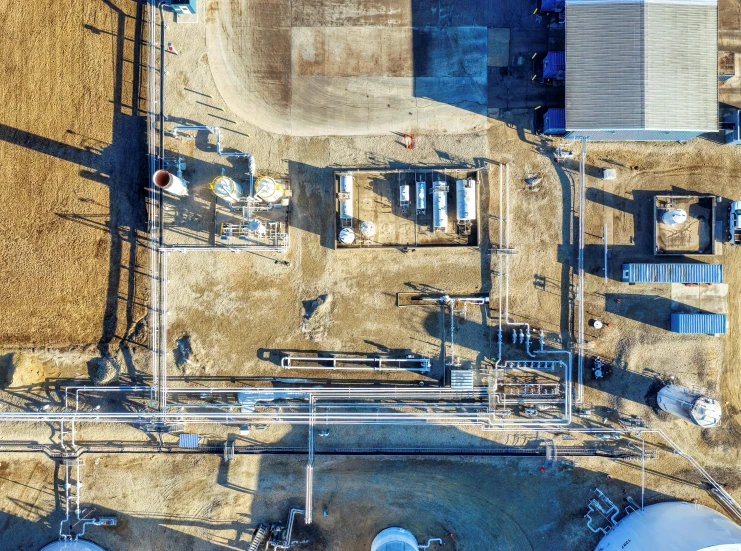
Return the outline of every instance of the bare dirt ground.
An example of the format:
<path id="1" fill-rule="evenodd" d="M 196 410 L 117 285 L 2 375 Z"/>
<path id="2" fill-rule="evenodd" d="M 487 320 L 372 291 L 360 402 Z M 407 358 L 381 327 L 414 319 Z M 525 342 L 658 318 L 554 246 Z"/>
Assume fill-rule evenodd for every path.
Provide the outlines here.
<path id="1" fill-rule="evenodd" d="M 6 2 L 0 10 L 0 43 L 5 54 L 0 61 L 0 75 L 7 84 L 0 93 L 3 108 L 0 114 L 0 216 L 5 222 L 0 254 L 4 279 L 0 296 L 4 311 L 0 325 L 0 346 L 6 348 L 36 346 L 98 346 L 102 352 L 132 330 L 145 313 L 146 279 L 141 277 L 137 231 L 144 211 L 140 193 L 145 151 L 144 135 L 138 114 L 139 50 L 135 45 L 140 39 L 136 2 L 123 0 L 77 4 L 57 3 L 41 6 Z"/>
<path id="2" fill-rule="evenodd" d="M 599 539 L 586 528 L 582 517 L 591 489 L 598 485 L 620 506 L 627 495 L 640 502 L 640 470 L 633 464 L 622 465 L 595 458 L 581 459 L 576 466 L 560 465 L 541 474 L 542 459 L 439 459 L 319 458 L 316 465 L 315 523 L 306 527 L 299 517 L 294 538 L 311 542 L 296 549 L 336 551 L 367 551 L 374 534 L 391 525 L 401 525 L 412 531 L 420 541 L 435 537 L 443 538 L 445 548 L 459 551 L 588 549 Z M 304 458 L 256 458 L 244 456 L 229 464 L 214 456 L 169 456 L 142 454 L 87 456 L 83 473 L 84 497 L 86 515 L 116 514 L 119 524 L 112 528 L 89 528 L 86 537 L 111 551 L 135 546 L 143 549 L 245 550 L 259 522 L 284 520 L 290 506 L 303 506 Z M 35 456 L 5 455 L 0 463 L 0 487 L 7 503 L 0 515 L 0 542 L 3 548 L 32 551 L 55 539 L 62 516 L 58 508 L 59 473 L 53 461 Z M 647 504 L 673 497 L 705 502 L 704 493 L 686 473 L 676 480 L 661 475 L 665 467 L 652 464 L 661 470 L 656 474 L 650 469 L 647 476 L 652 489 L 644 496 Z"/>
<path id="3" fill-rule="evenodd" d="M 493 313 L 498 311 L 497 281 L 484 249 L 499 240 L 497 179 L 482 196 L 480 211 L 486 237 L 481 250 L 335 251 L 332 171 L 339 168 L 433 166 L 511 162 L 511 241 L 519 252 L 510 258 L 511 318 L 547 330 L 549 346 L 569 346 L 574 326 L 577 163 L 555 166 L 551 157 L 557 142 L 532 134 L 532 109 L 493 109 L 485 132 L 428 134 L 405 118 L 395 132 L 417 131 L 416 149 L 404 150 L 397 135 L 297 137 L 268 132 L 236 110 L 211 67 L 207 15 L 237 5 L 245 17 L 264 3 L 200 1 L 200 24 L 169 24 L 167 35 L 181 52 L 166 57 L 166 124 L 219 124 L 228 150 L 253 152 L 260 173 L 289 177 L 294 192 L 290 250 L 287 256 L 201 252 L 171 253 L 168 262 L 170 376 L 255 377 L 282 375 L 272 350 L 422 353 L 434 358 L 437 378 L 449 343 L 440 309 L 395 307 L 396 292 L 432 288 L 458 293 L 492 291 Z M 4 52 L 0 70 L 5 79 L 0 136 L 1 217 L 12 222 L 0 247 L 5 283 L 0 299 L 5 307 L 0 330 L 4 406 L 32 410 L 62 401 L 53 384 L 60 379 L 90 381 L 97 355 L 111 353 L 130 379 L 147 370 L 146 351 L 118 345 L 121 338 L 146 343 L 144 251 L 135 229 L 141 228 L 144 148 L 141 122 L 131 115 L 138 98 L 136 2 L 0 6 Z M 722 246 L 728 292 L 726 303 L 732 331 L 724 337 L 677 337 L 667 331 L 666 320 L 675 298 L 668 287 L 630 287 L 615 280 L 622 261 L 651 261 L 649 199 L 652 192 L 710 193 L 738 200 L 739 151 L 702 138 L 686 144 L 590 144 L 588 155 L 586 312 L 611 324 L 599 333 L 589 330 L 590 351 L 614 362 L 613 378 L 599 383 L 589 380 L 584 401 L 595 405 L 595 416 L 578 422 L 589 427 L 615 426 L 619 414 L 634 414 L 669 433 L 739 499 L 738 438 L 741 433 L 741 361 L 738 342 L 741 252 Z M 635 464 L 593 459 L 540 474 L 538 460 L 373 460 L 317 459 L 316 522 L 304 535 L 316 541 L 305 549 L 365 550 L 377 531 L 398 522 L 421 538 L 455 535 L 445 543 L 453 549 L 591 549 L 597 539 L 581 522 L 591 488 L 601 486 L 619 504 L 623 495 L 639 496 L 640 471 Z M 84 502 L 99 512 L 117 514 L 121 523 L 113 530 L 93 529 L 90 538 L 108 549 L 244 549 L 257 522 L 283 519 L 290 505 L 302 506 L 305 459 L 241 458 L 227 466 L 213 456 L 112 455 L 86 457 Z M 4 548 L 33 550 L 56 537 L 60 518 L 53 461 L 35 456 L 2 454 L 0 538 Z M 202 133 L 195 140 L 166 138 L 166 157 L 183 156 L 192 193 L 189 201 L 167 200 L 173 222 L 165 228 L 165 244 L 207 244 L 214 216 L 208 181 L 222 172 L 244 179 L 244 162 L 215 155 L 215 142 Z M 452 429 L 396 427 L 331 427 L 325 446 L 525 445 L 531 436 Z M 649 396 L 658 375 L 706 387 L 726 405 L 723 427 L 707 431 L 654 413 Z M 647 500 L 692 499 L 719 508 L 688 465 L 668 451 L 648 465 Z M 465 322 L 458 320 L 459 354 L 466 365 L 491 360 L 495 321 L 476 308 Z M 512 27 L 512 52 L 522 57 L 544 36 L 520 2 L 503 2 L 486 26 Z M 229 436 L 245 443 L 305 445 L 306 430 L 275 426 L 240 438 L 233 427 L 188 427 L 217 444 Z M 155 439 L 134 428 L 91 424 L 79 428 L 78 441 L 141 444 Z M 58 426 L 4 424 L 3 442 L 59 443 Z M 721 43 L 736 48 L 738 2 L 721 2 Z M 337 23 L 325 2 L 305 2 L 297 12 L 312 27 Z M 609 226 L 610 280 L 604 285 L 600 271 L 602 224 Z M 414 12 L 425 25 L 443 24 L 446 16 L 428 1 Z M 176 365 L 176 338 L 189 336 L 193 362 Z M 722 86 L 721 101 L 734 103 L 738 76 Z M 26 181 L 30 166 L 42 184 L 16 193 L 13 186 Z M 610 183 L 594 177 L 600 168 L 617 168 L 618 178 Z M 523 180 L 532 173 L 542 178 L 533 190 Z M 454 13 L 455 25 L 482 25 Z M 504 348 L 510 358 L 524 356 L 520 346 Z M 506 106 L 521 106 L 513 91 Z"/>

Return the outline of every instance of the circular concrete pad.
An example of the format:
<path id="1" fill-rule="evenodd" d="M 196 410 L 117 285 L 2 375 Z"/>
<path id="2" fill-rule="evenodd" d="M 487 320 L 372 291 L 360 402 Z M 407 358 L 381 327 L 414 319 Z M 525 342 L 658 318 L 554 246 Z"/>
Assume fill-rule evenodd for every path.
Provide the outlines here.
<path id="1" fill-rule="evenodd" d="M 228 106 L 241 118 L 271 132 L 301 136 L 379 134 L 394 131 L 467 133 L 484 129 L 487 104 L 487 30 L 484 26 L 415 27 L 408 0 L 383 0 L 377 3 L 358 0 L 328 4 L 320 0 L 262 2 L 254 0 L 217 0 L 208 5 L 206 28 L 209 62 L 217 87 Z"/>

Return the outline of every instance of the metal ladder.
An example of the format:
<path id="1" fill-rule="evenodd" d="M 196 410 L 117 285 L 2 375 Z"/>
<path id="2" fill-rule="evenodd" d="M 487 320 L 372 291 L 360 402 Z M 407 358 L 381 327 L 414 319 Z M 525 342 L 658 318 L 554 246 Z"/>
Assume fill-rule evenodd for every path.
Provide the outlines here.
<path id="1" fill-rule="evenodd" d="M 268 529 L 268 524 L 261 523 L 258 528 L 258 529 L 253 538 L 247 551 L 257 551 L 258 549 L 265 539 Z"/>

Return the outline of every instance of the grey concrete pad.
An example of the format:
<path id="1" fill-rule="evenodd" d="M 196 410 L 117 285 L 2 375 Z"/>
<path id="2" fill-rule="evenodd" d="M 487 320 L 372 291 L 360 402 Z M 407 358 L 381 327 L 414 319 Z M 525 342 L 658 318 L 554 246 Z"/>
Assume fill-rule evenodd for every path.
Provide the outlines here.
<path id="1" fill-rule="evenodd" d="M 679 312 L 694 312 L 716 313 L 720 314 L 727 313 L 728 309 L 727 305 L 728 285 L 724 284 L 689 286 L 682 284 L 671 284 L 670 294 L 672 302 L 672 311 Z"/>
<path id="2" fill-rule="evenodd" d="M 491 28 L 487 29 L 488 47 L 488 67 L 505 67 L 509 65 L 510 28 Z"/>
<path id="3" fill-rule="evenodd" d="M 397 9 L 410 14 L 408 2 L 402 7 L 397 0 L 387 0 L 383 3 L 355 2 L 351 4 L 332 4 L 315 1 L 297 3 L 293 8 L 282 0 L 272 5 L 263 18 L 258 1 L 220 1 L 207 17 L 207 40 L 209 64 L 220 93 L 231 110 L 240 117 L 272 132 L 302 136 L 382 134 L 395 131 L 461 133 L 477 132 L 485 129 L 488 97 L 487 82 L 487 31 L 485 27 L 411 28 L 411 20 L 395 17 Z M 281 14 L 292 14 L 294 27 L 289 28 L 285 20 L 280 19 Z M 379 25 L 382 11 L 387 24 Z"/>

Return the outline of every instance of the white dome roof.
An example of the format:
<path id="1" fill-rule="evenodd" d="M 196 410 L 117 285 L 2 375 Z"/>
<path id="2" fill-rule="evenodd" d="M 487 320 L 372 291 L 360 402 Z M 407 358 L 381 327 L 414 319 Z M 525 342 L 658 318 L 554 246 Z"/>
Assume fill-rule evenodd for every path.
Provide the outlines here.
<path id="1" fill-rule="evenodd" d="M 412 533 L 402 528 L 396 527 L 390 527 L 380 532 L 374 539 L 371 545 L 371 551 L 418 551 L 418 542 Z"/>
<path id="2" fill-rule="evenodd" d="M 84 540 L 60 540 L 49 544 L 42 548 L 41 551 L 104 551 L 102 548 L 95 544 Z"/>
<path id="3" fill-rule="evenodd" d="M 657 551 L 661 550 L 682 551 L 741 551 L 741 527 L 719 513 L 707 507 L 685 502 L 666 502 L 645 507 L 644 512 L 636 511 L 624 518 L 602 539 L 594 551 Z"/>

